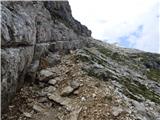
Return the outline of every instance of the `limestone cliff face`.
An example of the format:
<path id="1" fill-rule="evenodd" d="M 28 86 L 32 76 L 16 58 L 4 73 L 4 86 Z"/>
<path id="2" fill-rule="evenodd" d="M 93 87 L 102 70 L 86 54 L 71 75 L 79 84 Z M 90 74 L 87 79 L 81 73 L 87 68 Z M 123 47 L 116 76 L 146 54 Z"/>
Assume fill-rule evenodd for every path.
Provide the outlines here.
<path id="1" fill-rule="evenodd" d="M 37 1 L 31 2 L 11 2 L 1 2 L 1 34 L 1 51 L 2 63 L 1 74 L 2 78 L 1 80 L 2 90 L 1 88 L 2 94 L 2 112 L 6 108 L 18 89 L 23 85 L 25 80 L 29 81 L 33 79 L 38 68 L 40 67 L 44 67 L 47 65 L 55 65 L 59 58 L 59 53 L 61 52 L 63 53 L 71 49 L 75 49 L 80 48 L 87 45 L 89 39 L 91 35 L 91 31 L 86 27 L 72 17 L 70 6 L 67 1 L 59 2 L 51 1 L 47 2 L 35 2 Z"/>

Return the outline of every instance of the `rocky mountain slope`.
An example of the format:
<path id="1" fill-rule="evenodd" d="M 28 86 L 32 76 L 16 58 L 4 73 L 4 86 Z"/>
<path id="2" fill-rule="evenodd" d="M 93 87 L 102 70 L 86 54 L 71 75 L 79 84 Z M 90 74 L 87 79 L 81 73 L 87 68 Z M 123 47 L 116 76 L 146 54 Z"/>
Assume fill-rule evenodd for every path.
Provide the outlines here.
<path id="1" fill-rule="evenodd" d="M 133 49 L 122 48 L 96 40 L 90 37 L 92 32 L 82 25 L 72 17 L 70 8 L 68 2 L 55 2 L 2 2 L 2 54 L 2 107 L 2 120 L 160 120 L 160 55 L 141 51 Z M 4 111 L 9 104 L 8 111 Z"/>
<path id="2" fill-rule="evenodd" d="M 23 86 L 26 76 L 31 78 L 30 80 L 34 78 L 39 65 L 48 60 L 50 65 L 54 65 L 58 62 L 60 58 L 59 53 L 67 53 L 69 49 L 76 49 L 86 45 L 91 35 L 91 31 L 74 19 L 71 14 L 71 10 L 68 1 L 62 2 L 57 2 L 49 1 L 41 2 L 33 1 L 35 2 L 9 1 L 5 1 L 1 3 L 1 19 L 2 17 L 1 26 L 1 42 L 2 70 L 1 74 L 2 78 L 1 82 L 2 84 L 2 112 L 8 105 L 8 104 L 15 94 L 17 90 Z"/>

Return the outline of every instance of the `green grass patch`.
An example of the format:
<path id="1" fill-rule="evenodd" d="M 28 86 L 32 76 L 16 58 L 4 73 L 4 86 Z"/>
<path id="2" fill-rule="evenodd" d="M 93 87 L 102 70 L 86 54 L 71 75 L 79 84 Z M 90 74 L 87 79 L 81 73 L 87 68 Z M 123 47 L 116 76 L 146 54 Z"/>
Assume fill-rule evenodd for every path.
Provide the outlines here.
<path id="1" fill-rule="evenodd" d="M 150 79 L 160 83 L 160 70 L 154 69 L 149 69 L 151 70 L 147 72 L 147 77 Z"/>
<path id="2" fill-rule="evenodd" d="M 128 97 L 129 95 L 129 97 L 138 101 L 140 101 L 139 99 L 132 95 L 137 95 L 137 96 L 141 95 L 145 98 L 157 103 L 160 104 L 160 96 L 155 93 L 147 88 L 146 86 L 139 83 L 139 82 L 134 83 L 133 84 L 129 78 L 124 78 L 122 79 L 121 80 L 121 84 L 123 84 L 127 90 L 131 92 L 133 94 L 127 94 Z"/>

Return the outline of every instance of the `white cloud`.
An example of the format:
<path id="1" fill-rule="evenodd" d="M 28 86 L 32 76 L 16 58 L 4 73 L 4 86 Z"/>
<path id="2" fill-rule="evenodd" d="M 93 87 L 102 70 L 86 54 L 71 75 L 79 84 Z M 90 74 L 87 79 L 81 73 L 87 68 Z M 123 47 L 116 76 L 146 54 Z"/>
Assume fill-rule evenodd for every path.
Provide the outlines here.
<path id="1" fill-rule="evenodd" d="M 107 41 L 112 43 L 117 42 L 121 42 L 118 38 L 122 36 L 127 36 L 136 31 L 138 26 L 143 25 L 144 29 L 141 37 L 136 39 L 133 35 L 131 38 L 130 36 L 128 40 L 132 46 L 132 47 L 147 51 L 154 52 L 158 52 L 158 48 L 160 47 L 158 44 L 159 39 L 158 38 L 159 31 L 158 30 L 158 22 L 159 22 L 157 18 L 158 12 L 158 0 L 93 0 L 69 0 L 70 4 L 71 4 L 72 12 L 73 16 L 84 24 L 90 29 L 92 30 L 92 36 L 95 38 L 103 40 L 107 40 Z"/>
<path id="2" fill-rule="evenodd" d="M 141 37 L 139 37 L 139 38 L 135 40 L 135 45 L 133 47 L 147 51 L 154 52 L 158 52 L 160 53 L 159 51 L 160 47 L 159 32 L 159 27 L 158 25 L 159 21 L 157 17 L 158 13 L 158 5 L 156 5 L 146 14 L 145 14 L 142 20 L 142 22 L 144 26 L 144 27 Z"/>

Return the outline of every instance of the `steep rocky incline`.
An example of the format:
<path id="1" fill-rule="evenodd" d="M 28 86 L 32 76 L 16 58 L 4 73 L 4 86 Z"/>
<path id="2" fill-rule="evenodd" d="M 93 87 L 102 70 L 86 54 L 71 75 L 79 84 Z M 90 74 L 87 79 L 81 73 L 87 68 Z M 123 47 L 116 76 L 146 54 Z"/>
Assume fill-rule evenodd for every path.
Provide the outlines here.
<path id="1" fill-rule="evenodd" d="M 148 120 L 159 120 L 160 118 L 160 55 L 158 54 L 149 53 L 137 50 L 128 49 L 122 48 L 117 47 L 113 45 L 106 44 L 102 42 L 94 40 L 92 43 L 92 47 L 82 49 L 77 52 L 77 58 L 83 61 L 84 66 L 83 64 L 82 70 L 86 72 L 89 76 L 93 76 L 101 80 L 110 82 L 116 89 L 114 90 L 118 93 L 117 94 L 121 96 L 120 99 L 124 101 L 131 110 L 136 117 L 136 118 L 133 119 Z"/>
<path id="2" fill-rule="evenodd" d="M 9 107 L 9 112 L 3 115 L 3 120 L 160 120 L 160 71 L 159 67 L 160 63 L 160 55 L 156 54 L 146 53 L 141 51 L 125 49 L 119 48 L 115 46 L 107 44 L 93 40 L 89 47 L 88 47 L 74 51 L 70 51 L 70 54 L 64 55 L 61 59 L 60 63 L 53 67 L 47 67 L 40 70 L 37 73 L 35 84 L 29 85 L 24 86 L 18 94 L 17 92 L 16 98 L 12 100 L 12 104 Z M 117 48 L 120 52 L 115 52 Z"/>
<path id="3" fill-rule="evenodd" d="M 2 2 L 2 45 L 1 49 L 2 65 L 1 71 L 2 95 L 2 120 L 160 120 L 160 54 L 150 53 L 134 49 L 123 48 L 94 39 L 91 36 L 91 31 L 77 21 L 72 17 L 71 10 L 68 2 L 55 2 L 51 1 L 39 2 L 33 1 L 35 2 Z M 7 106 L 9 106 L 8 110 L 6 112 Z"/>
<path id="4" fill-rule="evenodd" d="M 2 110 L 7 107 L 8 104 L 13 97 L 15 93 L 24 83 L 25 77 L 31 78 L 28 80 L 34 79 L 36 71 L 37 71 L 38 67 L 43 67 L 48 60 L 48 65 L 53 66 L 59 61 L 60 57 L 59 53 L 67 53 L 71 49 L 75 49 L 80 48 L 86 45 L 91 35 L 91 31 L 86 27 L 82 25 L 72 17 L 71 11 L 68 1 L 59 2 L 53 1 L 47 2 L 39 2 L 35 1 L 31 2 L 13 1 L 5 1 L 1 3 L 1 46 L 2 66 L 1 70 L 2 80 L 1 79 L 2 87 Z"/>

